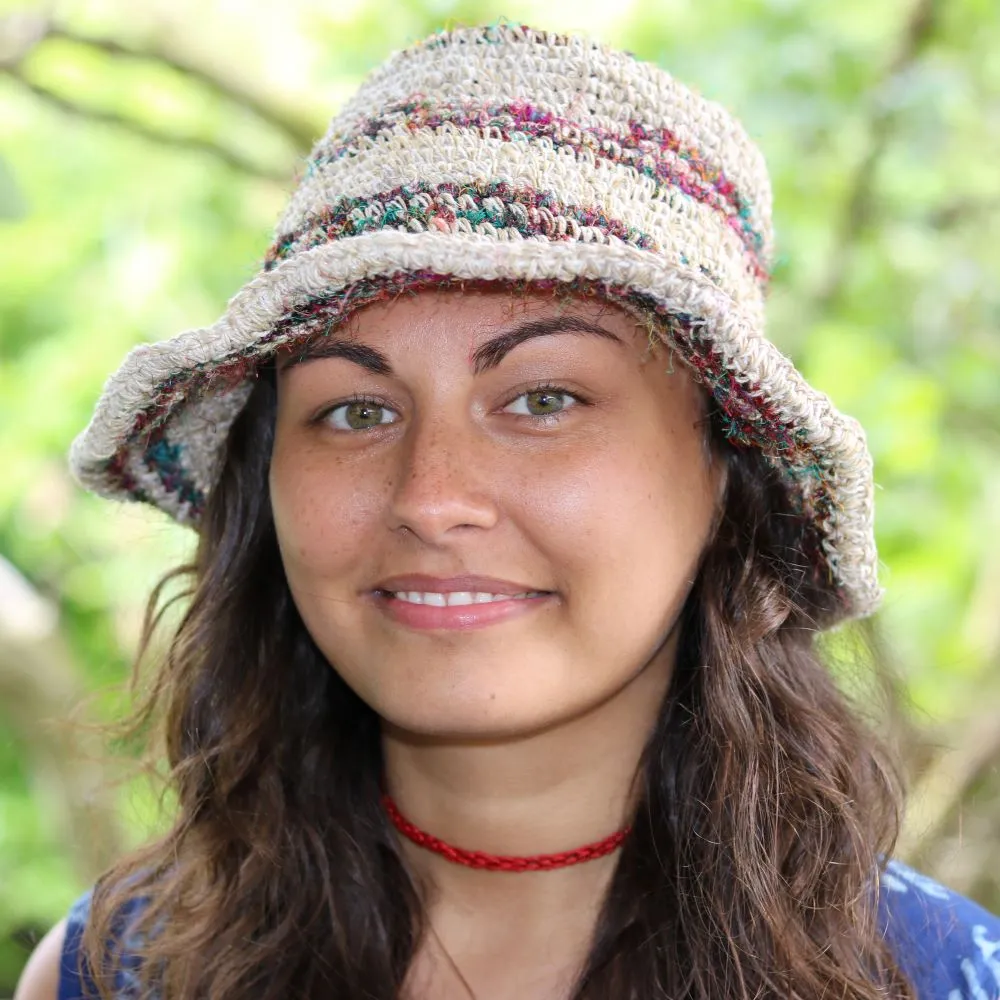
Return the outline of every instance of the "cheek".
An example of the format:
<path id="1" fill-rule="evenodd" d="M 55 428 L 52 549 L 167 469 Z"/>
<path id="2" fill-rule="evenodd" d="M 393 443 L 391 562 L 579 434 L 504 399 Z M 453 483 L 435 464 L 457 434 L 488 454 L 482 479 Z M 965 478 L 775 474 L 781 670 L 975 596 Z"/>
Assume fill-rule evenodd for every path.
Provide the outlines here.
<path id="1" fill-rule="evenodd" d="M 664 435 L 635 457 L 633 471 L 635 487 L 628 506 L 631 529 L 628 533 L 637 564 L 650 568 L 660 565 L 660 574 L 666 573 L 670 584 L 677 582 L 686 585 L 708 539 L 714 515 L 715 499 L 708 466 L 700 441 L 687 436 Z"/>
<path id="2" fill-rule="evenodd" d="M 376 469 L 369 469 L 362 475 L 336 459 L 301 448 L 283 447 L 280 438 L 276 443 L 271 466 L 269 485 L 276 532 L 290 582 L 294 588 L 296 576 L 307 576 L 314 580 L 321 578 L 335 578 L 349 571 L 365 547 L 357 543 L 371 532 L 381 515 L 380 498 L 383 492 L 378 485 Z"/>
<path id="3" fill-rule="evenodd" d="M 525 485 L 525 521 L 535 524 L 535 541 L 565 573 L 565 584 L 577 596 L 621 613 L 624 606 L 670 608 L 685 594 L 712 525 L 714 497 L 700 440 L 674 439 L 669 433 L 623 433 L 600 443 L 564 464 L 553 460 Z"/>

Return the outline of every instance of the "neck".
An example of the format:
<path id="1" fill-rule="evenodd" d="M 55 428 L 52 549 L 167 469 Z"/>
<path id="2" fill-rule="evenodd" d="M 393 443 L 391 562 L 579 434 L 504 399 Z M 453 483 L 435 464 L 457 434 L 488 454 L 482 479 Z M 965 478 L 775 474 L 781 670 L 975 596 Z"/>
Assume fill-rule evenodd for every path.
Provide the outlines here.
<path id="1" fill-rule="evenodd" d="M 386 787 L 402 814 L 420 829 L 458 848 L 508 856 L 550 854 L 571 850 L 602 839 L 630 824 L 637 799 L 639 760 L 668 683 L 660 672 L 644 671 L 613 698 L 584 715 L 541 731 L 505 738 L 446 739 L 404 732 L 386 723 L 382 729 Z M 618 860 L 619 851 L 585 863 L 546 872 L 492 872 L 463 867 L 403 839 L 401 846 L 408 864 L 428 893 L 428 905 L 468 906 L 478 914 L 516 912 L 522 925 L 536 916 L 539 923 L 568 912 L 595 911 Z"/>

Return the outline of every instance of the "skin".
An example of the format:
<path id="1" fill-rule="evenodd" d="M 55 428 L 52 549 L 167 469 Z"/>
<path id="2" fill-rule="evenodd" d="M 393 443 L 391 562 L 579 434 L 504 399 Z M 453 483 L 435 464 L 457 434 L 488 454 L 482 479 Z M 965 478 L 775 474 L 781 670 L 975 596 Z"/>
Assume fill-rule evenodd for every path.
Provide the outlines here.
<path id="1" fill-rule="evenodd" d="M 66 932 L 66 919 L 55 925 L 37 945 L 23 971 L 14 994 L 13 1000 L 55 1000 L 58 993 L 60 960 Z"/>
<path id="2" fill-rule="evenodd" d="M 604 837 L 629 822 L 638 759 L 668 687 L 676 654 L 676 623 L 719 511 L 725 479 L 723 464 L 706 448 L 705 393 L 628 312 L 598 300 L 451 290 L 422 292 L 363 309 L 336 337 L 381 353 L 393 372 L 377 374 L 347 358 L 286 353 L 279 361 L 277 422 L 269 488 L 287 578 L 306 627 L 337 672 L 382 718 L 387 784 L 404 816 L 450 843 L 503 855 L 561 852 Z M 410 997 L 562 997 L 582 960 L 616 856 L 549 872 L 509 874 L 468 870 L 403 841 L 407 860 L 424 890 L 431 931 L 410 973 Z M 371 593 L 380 581 L 403 572 L 445 577 L 474 572 L 550 593 L 525 614 L 484 628 L 417 630 L 393 620 Z M 569 316 L 606 332 L 554 332 L 515 345 L 495 366 L 476 371 L 475 352 L 490 339 L 531 322 Z M 358 393 L 383 409 L 336 408 Z M 558 386 L 546 395 L 524 396 L 542 383 Z M 360 413 L 371 429 L 353 429 Z"/>

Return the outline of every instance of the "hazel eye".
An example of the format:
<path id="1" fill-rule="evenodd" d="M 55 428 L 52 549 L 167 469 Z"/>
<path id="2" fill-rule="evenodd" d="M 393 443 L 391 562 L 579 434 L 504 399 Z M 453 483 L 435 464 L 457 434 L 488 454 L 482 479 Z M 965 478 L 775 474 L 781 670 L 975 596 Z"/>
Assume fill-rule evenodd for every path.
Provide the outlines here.
<path id="1" fill-rule="evenodd" d="M 523 393 L 508 405 L 507 411 L 521 415 L 536 416 L 545 416 L 556 415 L 571 407 L 576 401 L 576 397 L 569 393 L 551 389 L 539 389 Z"/>
<path id="2" fill-rule="evenodd" d="M 356 400 L 335 406 L 327 413 L 326 419 L 335 429 L 345 431 L 363 431 L 387 424 L 394 423 L 397 416 L 393 410 L 376 402 L 368 400 Z"/>

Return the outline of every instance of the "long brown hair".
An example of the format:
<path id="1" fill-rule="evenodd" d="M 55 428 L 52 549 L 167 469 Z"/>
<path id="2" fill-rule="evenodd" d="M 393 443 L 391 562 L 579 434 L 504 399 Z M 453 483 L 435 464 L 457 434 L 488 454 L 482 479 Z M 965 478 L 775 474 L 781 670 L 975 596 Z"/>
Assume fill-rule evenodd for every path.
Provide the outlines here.
<path id="1" fill-rule="evenodd" d="M 725 456 L 729 476 L 721 519 L 682 615 L 676 673 L 640 762 L 643 795 L 602 907 L 573 1000 L 909 998 L 913 994 L 878 932 L 877 873 L 897 837 L 901 793 L 895 772 L 880 744 L 837 688 L 814 645 L 817 628 L 835 608 L 832 592 L 811 570 L 808 547 L 816 544 L 776 471 L 759 451 L 729 445 L 716 412 L 708 422 L 709 442 Z M 224 466 L 204 512 L 195 562 L 169 578 L 188 581 L 187 607 L 132 721 L 133 732 L 148 732 L 160 720 L 178 811 L 169 833 L 116 864 L 96 886 L 83 952 L 103 998 L 110 1000 L 122 939 L 141 961 L 135 974 L 167 1000 L 283 1000 L 303 998 L 396 1000 L 425 930 L 421 901 L 380 805 L 380 719 L 341 679 L 312 641 L 291 600 L 280 557 L 266 489 L 276 402 L 274 379 L 260 378 L 230 434 Z M 144 645 L 146 653 L 169 601 L 167 580 L 150 599 Z M 132 934 L 122 936 L 121 913 L 138 896 L 144 901 Z"/>

